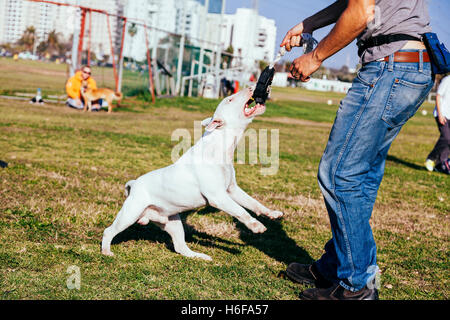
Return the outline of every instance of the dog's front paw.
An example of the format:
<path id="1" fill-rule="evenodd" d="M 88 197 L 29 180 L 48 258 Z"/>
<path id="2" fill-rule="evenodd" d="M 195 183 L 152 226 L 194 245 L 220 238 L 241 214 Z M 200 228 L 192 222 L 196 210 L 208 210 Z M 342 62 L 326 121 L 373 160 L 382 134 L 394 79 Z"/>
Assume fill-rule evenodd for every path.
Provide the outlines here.
<path id="1" fill-rule="evenodd" d="M 281 218 L 284 214 L 283 212 L 279 211 L 271 211 L 267 216 L 271 219 L 276 219 Z"/>
<path id="2" fill-rule="evenodd" d="M 255 219 L 254 219 L 248 224 L 248 228 L 254 233 L 264 233 L 267 229 L 262 223 Z"/>

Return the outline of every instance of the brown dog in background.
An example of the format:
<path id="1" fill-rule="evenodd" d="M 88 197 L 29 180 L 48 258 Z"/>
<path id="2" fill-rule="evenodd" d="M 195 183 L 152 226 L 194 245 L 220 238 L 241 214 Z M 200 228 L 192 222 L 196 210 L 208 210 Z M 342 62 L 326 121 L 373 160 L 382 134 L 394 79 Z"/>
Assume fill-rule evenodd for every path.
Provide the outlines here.
<path id="1" fill-rule="evenodd" d="M 119 92 L 114 92 L 113 90 L 106 88 L 92 89 L 88 87 L 87 81 L 83 81 L 82 84 L 81 94 L 82 94 L 85 104 L 83 111 L 92 111 L 92 102 L 97 100 L 102 99 L 106 100 L 108 104 L 108 113 L 112 112 L 113 105 L 112 103 L 114 99 L 118 101 L 117 105 L 120 106 L 120 103 L 123 97 L 123 94 Z"/>

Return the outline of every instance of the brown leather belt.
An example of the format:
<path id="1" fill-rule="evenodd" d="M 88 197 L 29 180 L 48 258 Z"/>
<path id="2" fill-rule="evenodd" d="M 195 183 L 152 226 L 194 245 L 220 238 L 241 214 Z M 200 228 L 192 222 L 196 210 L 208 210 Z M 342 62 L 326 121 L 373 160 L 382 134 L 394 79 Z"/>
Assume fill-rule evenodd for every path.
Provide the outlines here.
<path id="1" fill-rule="evenodd" d="M 394 62 L 420 63 L 420 56 L 418 51 L 414 51 L 412 52 L 398 52 L 394 53 Z M 429 54 L 425 51 L 423 51 L 423 62 L 430 62 Z M 384 61 L 389 62 L 389 56 L 385 56 Z"/>

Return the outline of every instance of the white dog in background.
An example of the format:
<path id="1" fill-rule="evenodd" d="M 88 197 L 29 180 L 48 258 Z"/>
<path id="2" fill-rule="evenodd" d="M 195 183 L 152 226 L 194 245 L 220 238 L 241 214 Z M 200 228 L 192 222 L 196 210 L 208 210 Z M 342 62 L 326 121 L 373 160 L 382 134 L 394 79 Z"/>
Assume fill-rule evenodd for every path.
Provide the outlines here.
<path id="1" fill-rule="evenodd" d="M 236 183 L 235 172 L 233 165 L 234 151 L 246 128 L 256 116 L 263 114 L 266 109 L 264 105 L 249 106 L 253 93 L 254 87 L 250 87 L 224 99 L 219 105 L 212 118 L 206 119 L 201 123 L 206 127 L 206 132 L 200 140 L 181 157 L 178 161 L 171 165 L 148 173 L 126 184 L 126 191 L 127 197 L 122 208 L 111 226 L 105 229 L 102 242 L 102 254 L 113 256 L 110 248 L 111 242 L 115 236 L 136 222 L 142 225 L 146 225 L 151 221 L 167 232 L 171 236 L 176 252 L 188 257 L 193 257 L 211 260 L 210 256 L 190 250 L 186 244 L 184 230 L 179 213 L 201 207 L 208 204 L 229 214 L 244 224 L 254 233 L 262 233 L 266 231 L 265 226 L 249 214 L 244 208 L 249 209 L 259 215 L 263 214 L 272 219 L 276 219 L 282 216 L 282 212 L 270 210 L 243 191 Z"/>

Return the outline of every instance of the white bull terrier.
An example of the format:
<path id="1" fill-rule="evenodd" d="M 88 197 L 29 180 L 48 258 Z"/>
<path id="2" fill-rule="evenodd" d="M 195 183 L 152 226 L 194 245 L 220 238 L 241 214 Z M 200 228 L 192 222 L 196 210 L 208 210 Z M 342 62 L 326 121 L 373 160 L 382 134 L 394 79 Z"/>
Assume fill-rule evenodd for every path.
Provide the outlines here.
<path id="1" fill-rule="evenodd" d="M 208 260 L 212 260 L 210 256 L 190 250 L 186 244 L 184 230 L 179 213 L 201 207 L 208 204 L 231 215 L 244 224 L 254 233 L 262 233 L 266 231 L 265 226 L 249 214 L 244 207 L 254 212 L 258 215 L 265 215 L 272 219 L 280 218 L 284 213 L 278 211 L 270 210 L 242 190 L 237 184 L 233 165 L 234 151 L 246 128 L 256 116 L 263 114 L 267 108 L 263 105 L 250 106 L 252 98 L 254 87 L 250 87 L 224 99 L 219 105 L 212 118 L 206 119 L 201 123 L 207 127 L 204 136 L 176 162 L 171 165 L 148 173 L 126 184 L 126 191 L 127 197 L 122 208 L 111 226 L 105 229 L 102 242 L 102 254 L 113 256 L 110 248 L 111 242 L 115 236 L 136 222 L 142 225 L 147 225 L 150 221 L 156 224 L 171 236 L 175 251 L 185 256 Z"/>

